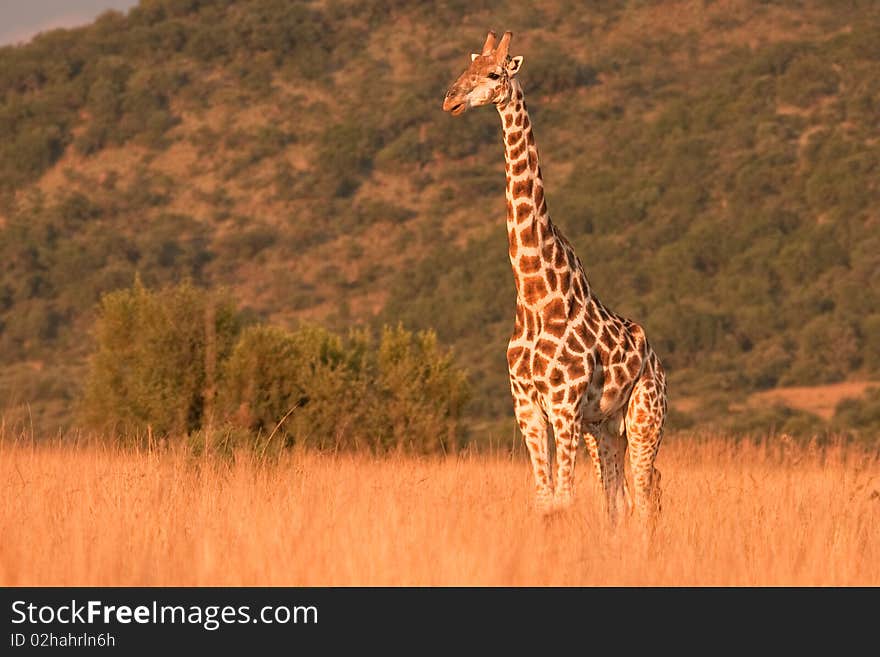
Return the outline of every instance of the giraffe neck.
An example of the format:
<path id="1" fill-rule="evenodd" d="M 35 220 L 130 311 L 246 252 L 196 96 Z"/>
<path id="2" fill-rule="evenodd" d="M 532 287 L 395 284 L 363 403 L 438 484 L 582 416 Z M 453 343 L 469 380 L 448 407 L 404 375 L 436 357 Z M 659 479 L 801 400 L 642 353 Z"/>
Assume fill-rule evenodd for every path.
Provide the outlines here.
<path id="1" fill-rule="evenodd" d="M 521 87 L 517 79 L 512 79 L 511 84 L 511 99 L 504 105 L 497 105 L 502 122 L 505 152 L 506 189 L 508 230 L 515 229 L 519 230 L 528 226 L 542 227 L 546 230 L 550 223 L 546 205 L 536 143 Z"/>
<path id="2" fill-rule="evenodd" d="M 547 281 L 555 281 L 557 275 L 565 271 L 572 277 L 583 276 L 572 249 L 552 224 L 548 213 L 536 143 L 521 87 L 515 78 L 511 82 L 511 96 L 508 103 L 497 106 L 502 122 L 504 136 L 507 210 L 507 226 L 509 241 L 509 253 L 519 299 L 527 307 L 543 306 L 555 286 L 547 286 Z M 584 276 L 583 286 L 585 291 L 589 289 Z"/>

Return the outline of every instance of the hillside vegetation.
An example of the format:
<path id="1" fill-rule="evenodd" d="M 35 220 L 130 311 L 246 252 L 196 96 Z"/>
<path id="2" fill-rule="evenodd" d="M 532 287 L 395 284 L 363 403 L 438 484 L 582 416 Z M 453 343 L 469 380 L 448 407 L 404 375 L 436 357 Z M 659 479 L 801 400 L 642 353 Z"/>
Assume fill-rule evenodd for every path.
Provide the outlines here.
<path id="1" fill-rule="evenodd" d="M 776 387 L 880 379 L 880 21 L 874 2 L 740 0 L 544 2 L 313 2 L 281 0 L 144 0 L 126 15 L 108 12 L 87 28 L 47 32 L 24 46 L 0 48 L 0 403 L 10 421 L 36 423 L 49 430 L 75 420 L 100 297 L 139 278 L 151 288 L 186 279 L 205 288 L 227 287 L 244 315 L 290 328 L 307 319 L 344 335 L 351 327 L 432 329 L 471 375 L 469 418 L 484 436 L 509 436 L 512 425 L 504 352 L 513 319 L 514 290 L 506 253 L 502 154 L 497 113 L 488 108 L 453 119 L 440 111 L 443 94 L 490 29 L 515 31 L 512 52 L 526 56 L 521 75 L 536 129 L 552 217 L 576 247 L 595 291 L 608 306 L 641 322 L 670 372 L 673 427 L 706 426 L 737 432 L 771 429 L 808 434 L 827 428 L 865 431 L 880 424 L 877 394 L 848 402 L 829 420 L 786 406 L 751 407 L 742 403 L 749 393 Z"/>

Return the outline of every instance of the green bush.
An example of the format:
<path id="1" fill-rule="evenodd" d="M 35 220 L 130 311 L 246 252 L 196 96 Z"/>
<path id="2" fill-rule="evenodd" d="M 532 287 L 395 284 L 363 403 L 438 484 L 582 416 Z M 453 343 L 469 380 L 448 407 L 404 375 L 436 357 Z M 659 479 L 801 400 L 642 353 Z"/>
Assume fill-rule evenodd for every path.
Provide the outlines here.
<path id="1" fill-rule="evenodd" d="M 334 125 L 324 130 L 319 139 L 319 161 L 324 177 L 321 188 L 324 194 L 331 196 L 348 196 L 356 190 L 362 176 L 371 170 L 374 156 L 382 144 L 381 136 L 377 130 L 365 125 L 359 119 L 348 121 L 339 125 Z"/>
<path id="2" fill-rule="evenodd" d="M 385 329 L 376 345 L 366 333 L 353 333 L 344 339 L 322 328 L 305 326 L 294 331 L 256 324 L 241 331 L 242 317 L 229 300 L 186 283 L 156 291 L 147 290 L 137 279 L 134 286 L 103 296 L 95 329 L 97 349 L 90 362 L 83 405 L 83 417 L 89 426 L 110 431 L 124 441 L 152 436 L 189 436 L 193 447 L 206 444 L 223 452 L 248 447 L 265 454 L 294 444 L 322 449 L 402 450 L 425 453 L 455 450 L 464 440 L 462 413 L 469 394 L 465 374 L 454 364 L 451 354 L 440 349 L 433 332 L 412 333 L 401 328 Z"/>
<path id="3" fill-rule="evenodd" d="M 876 440 L 880 439 L 880 387 L 874 387 L 867 390 L 861 398 L 849 398 L 841 400 L 837 405 L 832 420 L 833 425 L 837 430 L 855 432 L 859 437 Z"/>
<path id="4" fill-rule="evenodd" d="M 238 47 L 247 52 L 269 52 L 278 64 L 287 58 L 302 76 L 317 78 L 327 70 L 330 47 L 332 43 L 332 31 L 320 11 L 316 11 L 306 3 L 292 3 L 285 0 L 254 0 L 234 25 Z"/>
<path id="5" fill-rule="evenodd" d="M 768 431 L 772 434 L 788 434 L 795 437 L 804 438 L 826 435 L 828 424 L 816 415 L 778 403 L 762 406 L 753 405 L 743 406 L 730 405 L 730 398 L 715 396 L 704 400 L 697 415 L 710 424 L 715 430 L 732 435 L 766 435 Z"/>
<path id="6" fill-rule="evenodd" d="M 226 59 L 229 55 L 232 48 L 233 41 L 231 31 L 224 25 L 202 25 L 192 33 L 186 47 L 186 53 L 203 62 L 213 62 Z"/>
<path id="7" fill-rule="evenodd" d="M 526 59 L 523 68 L 523 79 L 529 90 L 539 94 L 552 94 L 568 91 L 575 88 L 595 84 L 597 80 L 597 71 L 594 67 L 576 60 L 570 54 L 565 52 L 556 44 L 551 42 L 541 42 L 536 49 L 536 55 Z"/>
<path id="8" fill-rule="evenodd" d="M 357 379 L 357 367 L 346 359 L 348 355 L 339 338 L 320 328 L 304 328 L 294 332 L 271 326 L 255 326 L 244 330 L 224 367 L 220 398 L 222 406 L 233 423 L 263 435 L 278 434 L 276 439 L 284 444 L 298 443 L 319 447 L 331 447 L 348 438 L 345 433 L 348 418 L 357 420 L 352 403 L 367 390 Z"/>
<path id="9" fill-rule="evenodd" d="M 394 449 L 425 453 L 455 450 L 464 438 L 461 417 L 468 393 L 465 375 L 438 346 L 435 334 L 428 332 L 414 334 L 403 329 L 385 329 L 377 346 L 364 333 L 352 333 L 346 340 L 318 327 L 303 327 L 292 332 L 273 326 L 255 326 L 244 331 L 224 368 L 220 405 L 226 410 L 228 422 L 263 437 L 262 445 L 272 435 L 275 447 L 295 444 L 322 449 L 367 449 L 378 452 Z"/>
<path id="10" fill-rule="evenodd" d="M 861 323 L 862 330 L 861 331 L 864 337 L 864 364 L 873 374 L 880 373 L 880 313 L 873 313 L 864 318 Z"/>
<path id="11" fill-rule="evenodd" d="M 779 99 L 784 102 L 803 107 L 807 107 L 821 97 L 836 92 L 839 82 L 839 77 L 827 58 L 812 54 L 807 54 L 798 58 L 788 66 L 784 74 L 778 78 L 777 87 Z"/>
<path id="12" fill-rule="evenodd" d="M 156 435 L 181 435 L 200 428 L 213 401 L 218 366 L 230 352 L 239 331 L 240 321 L 234 306 L 229 300 L 185 283 L 157 291 L 149 291 L 137 280 L 132 288 L 112 292 L 102 298 L 94 333 L 98 349 L 91 359 L 83 406 L 84 420 L 93 427 L 113 430 L 121 437 Z"/>
<path id="13" fill-rule="evenodd" d="M 860 365 L 862 356 L 857 332 L 853 327 L 833 316 L 816 316 L 805 325 L 801 332 L 800 348 L 793 363 L 789 377 L 784 378 L 782 383 L 788 384 L 795 383 L 805 384 L 843 380 L 848 372 Z"/>
<path id="14" fill-rule="evenodd" d="M 457 447 L 461 433 L 460 418 L 469 394 L 465 374 L 454 364 L 451 354 L 442 352 L 438 345 L 436 335 L 432 330 L 414 334 L 399 327 L 392 329 L 387 327 L 383 329 L 377 355 L 378 375 L 378 389 L 386 427 L 391 428 L 391 434 L 384 433 L 383 437 L 396 447 L 402 447 L 424 452 L 446 451 Z"/>
<path id="15" fill-rule="evenodd" d="M 48 126 L 44 128 L 31 128 L 18 134 L 5 150 L 2 171 L 8 170 L 13 179 L 19 179 L 24 176 L 35 176 L 40 174 L 55 162 L 64 150 L 64 139 L 60 130 L 54 126 Z"/>

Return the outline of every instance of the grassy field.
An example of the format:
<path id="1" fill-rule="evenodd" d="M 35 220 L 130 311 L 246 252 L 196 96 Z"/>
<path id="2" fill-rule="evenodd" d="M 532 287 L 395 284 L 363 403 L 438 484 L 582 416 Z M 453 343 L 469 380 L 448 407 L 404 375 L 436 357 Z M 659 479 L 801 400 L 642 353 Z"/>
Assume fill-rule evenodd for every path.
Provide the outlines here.
<path id="1" fill-rule="evenodd" d="M 290 453 L 277 463 L 203 461 L 177 452 L 135 453 L 97 447 L 41 446 L 6 440 L 0 446 L 0 481 L 4 502 L 0 510 L 0 585 L 791 585 L 880 585 L 880 456 L 853 446 L 803 447 L 782 439 L 753 443 L 672 436 L 662 448 L 658 463 L 664 479 L 663 515 L 652 541 L 628 523 L 612 531 L 604 520 L 596 490 L 581 455 L 577 504 L 572 512 L 546 520 L 530 509 L 531 479 L 526 461 L 518 457 L 464 455 L 443 460 Z"/>

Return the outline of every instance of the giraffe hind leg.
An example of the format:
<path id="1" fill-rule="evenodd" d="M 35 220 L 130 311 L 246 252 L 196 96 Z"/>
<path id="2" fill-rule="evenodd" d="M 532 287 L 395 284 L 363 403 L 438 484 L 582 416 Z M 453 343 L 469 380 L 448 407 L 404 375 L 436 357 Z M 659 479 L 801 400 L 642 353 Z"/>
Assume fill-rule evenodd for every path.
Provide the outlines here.
<path id="1" fill-rule="evenodd" d="M 634 387 L 630 399 L 625 420 L 626 435 L 629 447 L 633 484 L 634 507 L 643 521 L 652 521 L 660 514 L 660 472 L 653 466 L 662 440 L 662 432 L 666 414 L 665 385 L 662 375 L 658 376 L 651 370 L 645 370 Z"/>
<path id="2" fill-rule="evenodd" d="M 592 424 L 585 428 L 584 433 L 587 450 L 593 460 L 594 466 L 604 497 L 606 511 L 612 523 L 616 523 L 622 511 L 628 511 L 630 507 L 629 495 L 624 466 L 627 442 L 623 429 L 622 419 L 619 415 L 599 424 Z"/>
<path id="3" fill-rule="evenodd" d="M 603 423 L 602 434 L 606 451 L 603 469 L 607 474 L 607 482 L 605 490 L 607 510 L 612 523 L 616 524 L 620 518 L 621 513 L 627 511 L 627 488 L 625 472 L 625 458 L 627 447 L 627 440 L 624 430 L 623 418 L 619 414 Z"/>

